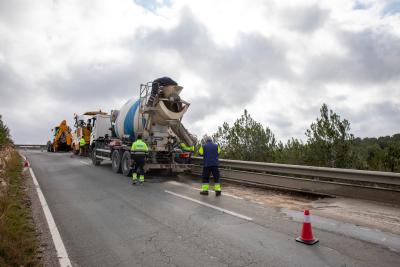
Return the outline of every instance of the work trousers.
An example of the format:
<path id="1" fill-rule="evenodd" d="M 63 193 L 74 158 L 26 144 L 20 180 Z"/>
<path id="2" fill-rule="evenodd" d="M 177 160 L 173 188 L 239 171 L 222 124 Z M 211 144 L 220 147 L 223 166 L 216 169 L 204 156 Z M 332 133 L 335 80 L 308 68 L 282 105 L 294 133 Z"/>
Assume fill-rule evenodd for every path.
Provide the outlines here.
<path id="1" fill-rule="evenodd" d="M 87 146 L 85 145 L 81 146 L 80 147 L 80 155 L 83 156 L 87 156 Z"/>
<path id="2" fill-rule="evenodd" d="M 214 179 L 214 189 L 217 191 L 221 191 L 220 180 L 220 175 L 219 171 L 218 166 L 211 166 L 207 167 L 203 167 L 202 182 L 202 190 L 204 191 L 208 191 L 209 185 L 210 175 L 212 172 L 212 175 Z"/>
<path id="3" fill-rule="evenodd" d="M 144 180 L 144 173 L 145 159 L 145 155 L 133 155 L 133 159 L 135 163 L 133 171 L 133 177 L 134 181 L 136 176 L 137 179 L 138 175 L 140 178 Z"/>

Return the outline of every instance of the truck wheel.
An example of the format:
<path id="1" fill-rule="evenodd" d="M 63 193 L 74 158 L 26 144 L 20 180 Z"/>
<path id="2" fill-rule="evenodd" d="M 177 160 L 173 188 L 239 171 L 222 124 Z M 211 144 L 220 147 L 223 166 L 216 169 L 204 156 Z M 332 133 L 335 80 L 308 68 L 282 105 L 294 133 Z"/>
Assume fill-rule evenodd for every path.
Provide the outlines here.
<path id="1" fill-rule="evenodd" d="M 96 149 L 94 149 L 91 156 L 93 165 L 98 166 L 100 165 L 101 160 L 97 159 L 96 156 Z"/>
<path id="2" fill-rule="evenodd" d="M 114 150 L 112 154 L 112 170 L 116 173 L 121 173 L 121 156 L 118 150 Z"/>
<path id="3" fill-rule="evenodd" d="M 131 164 L 131 155 L 129 151 L 126 151 L 123 153 L 121 166 L 122 170 L 122 174 L 126 176 L 130 176 L 132 171 Z"/>

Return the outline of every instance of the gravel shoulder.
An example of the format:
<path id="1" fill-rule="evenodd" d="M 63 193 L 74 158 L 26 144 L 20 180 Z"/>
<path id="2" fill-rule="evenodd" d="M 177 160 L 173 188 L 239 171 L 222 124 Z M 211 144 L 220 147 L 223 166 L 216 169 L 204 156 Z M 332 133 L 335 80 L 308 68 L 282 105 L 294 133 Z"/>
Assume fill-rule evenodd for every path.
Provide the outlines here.
<path id="1" fill-rule="evenodd" d="M 38 234 L 39 246 L 39 253 L 38 257 L 42 260 L 44 266 L 52 267 L 59 266 L 59 262 L 57 257 L 57 253 L 53 243 L 52 238 L 39 198 L 32 178 L 30 174 L 29 169 L 25 168 L 23 172 L 26 190 L 29 198 L 31 202 L 32 215 L 36 230 Z"/>

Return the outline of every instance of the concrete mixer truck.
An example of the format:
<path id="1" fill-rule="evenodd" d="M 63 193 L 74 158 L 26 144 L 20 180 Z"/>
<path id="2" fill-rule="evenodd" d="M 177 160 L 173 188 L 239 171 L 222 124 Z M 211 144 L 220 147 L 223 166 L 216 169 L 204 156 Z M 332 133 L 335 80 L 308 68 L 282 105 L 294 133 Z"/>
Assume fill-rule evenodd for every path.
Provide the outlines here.
<path id="1" fill-rule="evenodd" d="M 97 133 L 96 122 L 91 133 L 98 136 L 91 139 L 91 155 L 93 164 L 98 165 L 104 160 L 111 160 L 111 165 L 114 172 L 121 173 L 128 176 L 131 172 L 133 162 L 131 159 L 131 145 L 139 133 L 143 138 L 149 147 L 149 151 L 145 167 L 146 170 L 158 169 L 167 170 L 172 173 L 182 172 L 191 166 L 184 160 L 191 156 L 191 152 L 182 151 L 178 146 L 182 142 L 189 146 L 195 145 L 197 141 L 195 136 L 189 133 L 187 129 L 182 125 L 181 121 L 183 116 L 188 109 L 190 104 L 180 98 L 180 94 L 183 88 L 170 78 L 164 77 L 155 80 L 155 81 L 140 85 L 139 98 L 134 98 L 127 101 L 120 110 L 112 110 L 110 114 L 110 119 L 109 124 L 111 133 L 103 135 Z"/>

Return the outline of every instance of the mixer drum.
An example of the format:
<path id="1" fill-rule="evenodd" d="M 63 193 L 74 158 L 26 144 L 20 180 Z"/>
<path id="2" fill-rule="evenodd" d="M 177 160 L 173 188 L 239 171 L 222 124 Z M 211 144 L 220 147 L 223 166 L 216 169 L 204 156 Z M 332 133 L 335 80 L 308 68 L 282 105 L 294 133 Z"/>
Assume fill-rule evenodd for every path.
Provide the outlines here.
<path id="1" fill-rule="evenodd" d="M 140 100 L 133 98 L 125 103 L 119 111 L 115 121 L 115 126 L 114 128 L 116 136 L 121 139 L 125 136 L 129 136 L 130 140 L 134 140 L 136 132 L 142 132 L 146 121 L 144 117 L 140 115 Z"/>
<path id="2" fill-rule="evenodd" d="M 142 101 L 132 98 L 120 109 L 115 121 L 115 127 L 114 127 L 116 136 L 121 139 L 127 136 L 132 140 L 134 140 L 137 133 L 142 132 L 146 124 L 146 121 L 148 117 L 148 113 L 143 116 L 142 117 L 141 113 L 144 109 L 144 100 L 140 103 Z M 151 113 L 151 122 L 155 124 L 163 125 L 164 126 L 169 125 L 170 121 L 176 121 L 181 119 L 188 108 L 188 105 L 183 105 L 180 101 L 176 102 L 165 100 L 160 100 L 155 107 L 151 108 L 150 115 Z"/>

